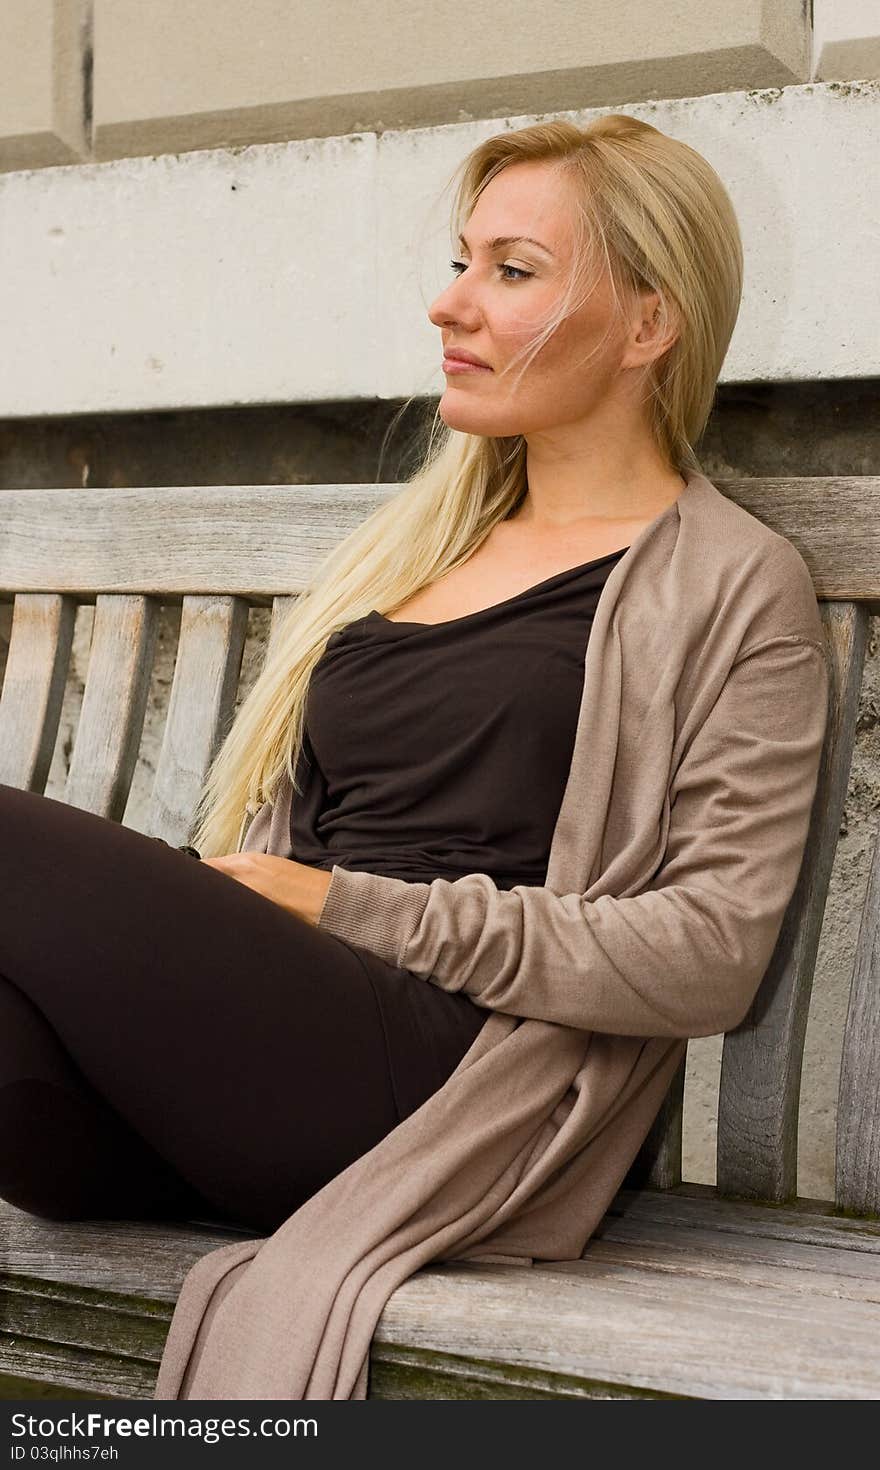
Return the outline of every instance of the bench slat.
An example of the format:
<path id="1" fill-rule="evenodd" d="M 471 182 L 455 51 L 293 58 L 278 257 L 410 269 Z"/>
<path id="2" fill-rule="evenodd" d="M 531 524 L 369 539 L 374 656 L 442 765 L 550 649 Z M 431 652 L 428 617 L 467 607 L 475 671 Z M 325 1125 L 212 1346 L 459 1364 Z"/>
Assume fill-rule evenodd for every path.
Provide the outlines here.
<path id="1" fill-rule="evenodd" d="M 56 1391 L 46 1397 L 65 1398 L 68 1387 L 84 1397 L 145 1399 L 153 1397 L 157 1372 L 153 1365 L 125 1355 L 112 1356 L 91 1347 L 87 1334 L 90 1326 L 93 1331 L 97 1324 L 83 1320 L 80 1335 L 86 1344 L 81 1348 L 69 1343 L 48 1342 L 19 1333 L 7 1341 L 0 1336 L 0 1383 L 7 1379 L 11 1380 L 11 1389 L 1 1397 L 28 1399 L 32 1396 L 28 1385 L 35 1380 L 54 1387 Z M 3 1293 L 0 1287 L 0 1308 L 6 1308 Z"/>
<path id="2" fill-rule="evenodd" d="M 248 603 L 240 597 L 185 596 L 183 600 L 179 640 L 167 716 L 150 805 L 150 833 L 176 845 L 188 841 L 204 777 L 231 724 L 248 625 Z"/>
<path id="3" fill-rule="evenodd" d="M 837 1115 L 835 1196 L 838 1206 L 854 1211 L 880 1214 L 880 1114 L 877 1101 L 880 1088 L 880 931 L 880 833 L 875 842 L 856 950 L 844 1036 Z"/>
<path id="4" fill-rule="evenodd" d="M 21 789 L 43 791 L 48 777 L 59 727 L 76 619 L 76 602 L 72 597 L 50 593 L 20 593 L 15 597 L 9 646 L 0 702 L 0 782 Z"/>
<path id="5" fill-rule="evenodd" d="M 64 798 L 70 804 L 116 821 L 122 820 L 137 759 L 149 689 L 158 624 L 159 602 L 146 597 L 99 594 L 96 598 L 92 641 L 81 712 Z"/>
<path id="6" fill-rule="evenodd" d="M 776 1206 L 770 1209 L 758 1203 L 726 1199 L 715 1187 L 691 1182 L 663 1194 L 650 1190 L 620 1190 L 594 1235 L 600 1237 L 611 1221 L 621 1218 L 630 1221 L 670 1225 L 682 1230 L 704 1229 L 789 1241 L 793 1244 L 813 1245 L 880 1254 L 880 1220 L 849 1218 L 837 1215 L 831 1202 L 797 1197 L 790 1207 Z"/>
<path id="7" fill-rule="evenodd" d="M 740 477 L 733 479 L 711 479 L 716 487 L 771 528 L 786 536 L 799 550 L 809 566 L 818 598 L 832 602 L 866 602 L 872 614 L 880 611 L 877 599 L 880 586 L 880 476 L 818 476 L 814 477 Z"/>
<path id="8" fill-rule="evenodd" d="M 718 1198 L 709 1188 L 685 1187 L 679 1192 L 621 1192 L 577 1262 L 545 1262 L 531 1268 L 450 1261 L 423 1268 L 394 1291 L 379 1320 L 371 1353 L 371 1397 L 603 1397 L 651 1394 L 722 1398 L 868 1398 L 880 1396 L 880 1226 L 833 1216 L 818 1202 L 800 1201 L 801 1208 L 771 1210 Z M 46 1222 L 4 1204 L 0 1209 L 6 1244 L 0 1278 L 0 1371 L 123 1396 L 149 1397 L 182 1277 L 199 1255 L 246 1233 L 156 1222 Z"/>
<path id="9" fill-rule="evenodd" d="M 684 1229 L 675 1223 L 613 1217 L 588 1247 L 589 1260 L 594 1266 L 603 1260 L 636 1268 L 662 1269 L 749 1282 L 753 1285 L 778 1284 L 781 1267 L 792 1273 L 787 1284 L 792 1292 L 807 1292 L 829 1297 L 880 1303 L 880 1253 L 843 1250 L 780 1239 L 721 1231 L 709 1227 Z"/>
<path id="10" fill-rule="evenodd" d="M 798 1119 L 802 1062 L 813 975 L 850 770 L 867 637 L 867 613 L 863 605 L 825 603 L 820 606 L 831 655 L 833 675 L 828 724 L 810 826 L 801 871 L 768 969 L 745 1020 L 724 1037 L 719 1095 L 716 1181 L 722 1193 L 772 1201 L 791 1199 L 797 1190 Z"/>
<path id="11" fill-rule="evenodd" d="M 252 596 L 264 599 L 301 590 L 323 557 L 401 486 L 394 484 L 159 487 L 155 488 L 8 490 L 3 493 L 3 520 L 0 526 L 0 587 L 5 595 L 19 591 L 72 592 L 88 600 L 97 591 L 139 592 L 177 597 L 189 593 Z M 713 479 L 718 489 L 792 541 L 809 565 L 819 599 L 868 602 L 872 612 L 880 612 L 880 476 Z"/>
<path id="12" fill-rule="evenodd" d="M 115 1295 L 148 1296 L 151 1301 L 175 1303 L 184 1274 L 206 1252 L 220 1246 L 258 1237 L 257 1233 L 211 1223 L 147 1221 L 45 1221 L 0 1199 L 0 1235 L 4 1243 L 0 1267 L 12 1279 L 37 1278 L 78 1289 L 106 1289 Z M 800 1247 L 821 1248 L 844 1274 L 853 1274 L 840 1252 L 880 1260 L 880 1219 L 858 1219 L 835 1214 L 831 1202 L 799 1199 L 791 1206 L 768 1209 L 754 1202 L 725 1199 L 710 1186 L 687 1184 L 668 1191 L 621 1189 L 591 1239 L 650 1239 L 656 1225 L 675 1232 L 684 1243 L 693 1233 L 710 1232 L 725 1250 L 724 1238 L 741 1239 L 746 1250 L 753 1241 L 784 1241 L 793 1256 Z M 872 1275 L 875 1267 L 871 1264 L 859 1268 Z"/>
<path id="13" fill-rule="evenodd" d="M 274 597 L 272 607 L 272 613 L 267 647 L 265 657 L 267 659 L 273 656 L 279 634 L 283 623 L 288 613 L 299 599 L 293 595 L 279 595 Z"/>
<path id="14" fill-rule="evenodd" d="M 0 590 L 71 592 L 88 601 L 95 592 L 140 592 L 157 596 L 232 595 L 263 599 L 302 590 L 320 560 L 399 487 L 386 485 L 275 485 L 271 486 L 122 488 L 112 490 L 10 490 L 3 493 L 3 520 L 0 529 Z"/>
<path id="15" fill-rule="evenodd" d="M 697 1270 L 632 1268 L 608 1246 L 581 1261 L 525 1270 L 516 1267 L 463 1265 L 417 1276 L 392 1296 L 376 1328 L 375 1340 L 530 1366 L 602 1381 L 694 1395 L 703 1398 L 874 1398 L 880 1391 L 880 1366 L 876 1351 L 880 1306 L 802 1290 L 793 1294 L 789 1268 L 765 1267 L 763 1284 L 756 1286 L 732 1273 L 724 1279 Z"/>

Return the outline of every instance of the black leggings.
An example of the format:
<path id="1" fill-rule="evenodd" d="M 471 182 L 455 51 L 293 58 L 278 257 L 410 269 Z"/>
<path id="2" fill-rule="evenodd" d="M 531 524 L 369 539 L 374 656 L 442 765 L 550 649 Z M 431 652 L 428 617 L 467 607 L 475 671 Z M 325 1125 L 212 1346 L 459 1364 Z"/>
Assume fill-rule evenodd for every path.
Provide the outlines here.
<path id="1" fill-rule="evenodd" d="M 327 1181 L 371 1148 L 447 1081 L 490 1014 L 463 995 L 447 992 L 316 927 L 220 871 L 145 834 L 41 794 L 0 784 L 0 1197 L 26 1211 L 49 1219 L 150 1218 L 205 1220 L 270 1233 Z"/>

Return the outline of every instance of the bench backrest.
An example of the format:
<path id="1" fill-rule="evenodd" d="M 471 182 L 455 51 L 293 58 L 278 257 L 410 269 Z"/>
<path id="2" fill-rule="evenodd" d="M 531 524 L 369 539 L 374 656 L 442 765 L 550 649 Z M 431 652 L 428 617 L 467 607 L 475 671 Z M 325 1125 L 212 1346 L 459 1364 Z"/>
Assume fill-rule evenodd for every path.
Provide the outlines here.
<path id="1" fill-rule="evenodd" d="M 14 599 L 12 633 L 0 703 L 0 783 L 43 791 L 57 736 L 78 603 L 96 604 L 84 698 L 63 799 L 115 820 L 122 820 L 139 750 L 161 605 L 181 603 L 180 639 L 147 830 L 175 844 L 187 841 L 203 777 L 232 720 L 251 605 L 272 606 L 271 637 L 286 609 L 326 553 L 399 487 L 392 485 L 299 485 L 101 490 L 12 490 L 0 499 L 0 601 Z M 718 1193 L 779 1202 L 795 1198 L 800 1079 L 814 968 L 851 765 L 869 614 L 880 609 L 880 539 L 876 528 L 880 477 L 712 480 L 720 490 L 796 544 L 811 570 L 832 655 L 831 712 L 804 863 L 770 964 L 748 1017 L 724 1038 L 718 1113 L 717 1183 Z M 880 994 L 875 957 L 880 909 L 880 873 L 875 852 L 859 935 L 845 1032 L 839 1090 L 835 1199 L 839 1209 L 856 1214 L 880 1213 Z M 683 1065 L 626 1182 L 665 1189 L 681 1183 Z"/>

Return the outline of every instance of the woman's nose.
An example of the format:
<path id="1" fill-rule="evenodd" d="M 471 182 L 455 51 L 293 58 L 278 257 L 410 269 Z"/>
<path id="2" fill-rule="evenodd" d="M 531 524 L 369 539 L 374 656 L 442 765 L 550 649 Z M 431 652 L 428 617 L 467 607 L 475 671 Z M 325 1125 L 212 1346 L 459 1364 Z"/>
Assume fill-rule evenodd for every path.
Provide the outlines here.
<path id="1" fill-rule="evenodd" d="M 465 274 L 463 273 L 452 281 L 446 289 L 434 300 L 428 311 L 428 316 L 433 325 L 441 328 L 459 325 L 468 331 L 473 329 L 480 324 L 479 309 L 472 290 L 465 281 Z"/>

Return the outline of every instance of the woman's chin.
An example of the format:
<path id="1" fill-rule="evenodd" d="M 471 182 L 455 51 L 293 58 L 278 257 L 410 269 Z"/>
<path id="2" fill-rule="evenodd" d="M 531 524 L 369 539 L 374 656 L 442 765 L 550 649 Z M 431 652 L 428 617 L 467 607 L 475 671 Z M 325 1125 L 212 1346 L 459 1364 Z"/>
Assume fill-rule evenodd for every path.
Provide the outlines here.
<path id="1" fill-rule="evenodd" d="M 475 402 L 463 402 L 461 393 L 447 389 L 440 401 L 438 409 L 440 418 L 451 429 L 470 434 L 491 437 L 508 432 L 500 425 L 500 416 L 487 411 L 485 405 L 481 406 Z"/>

